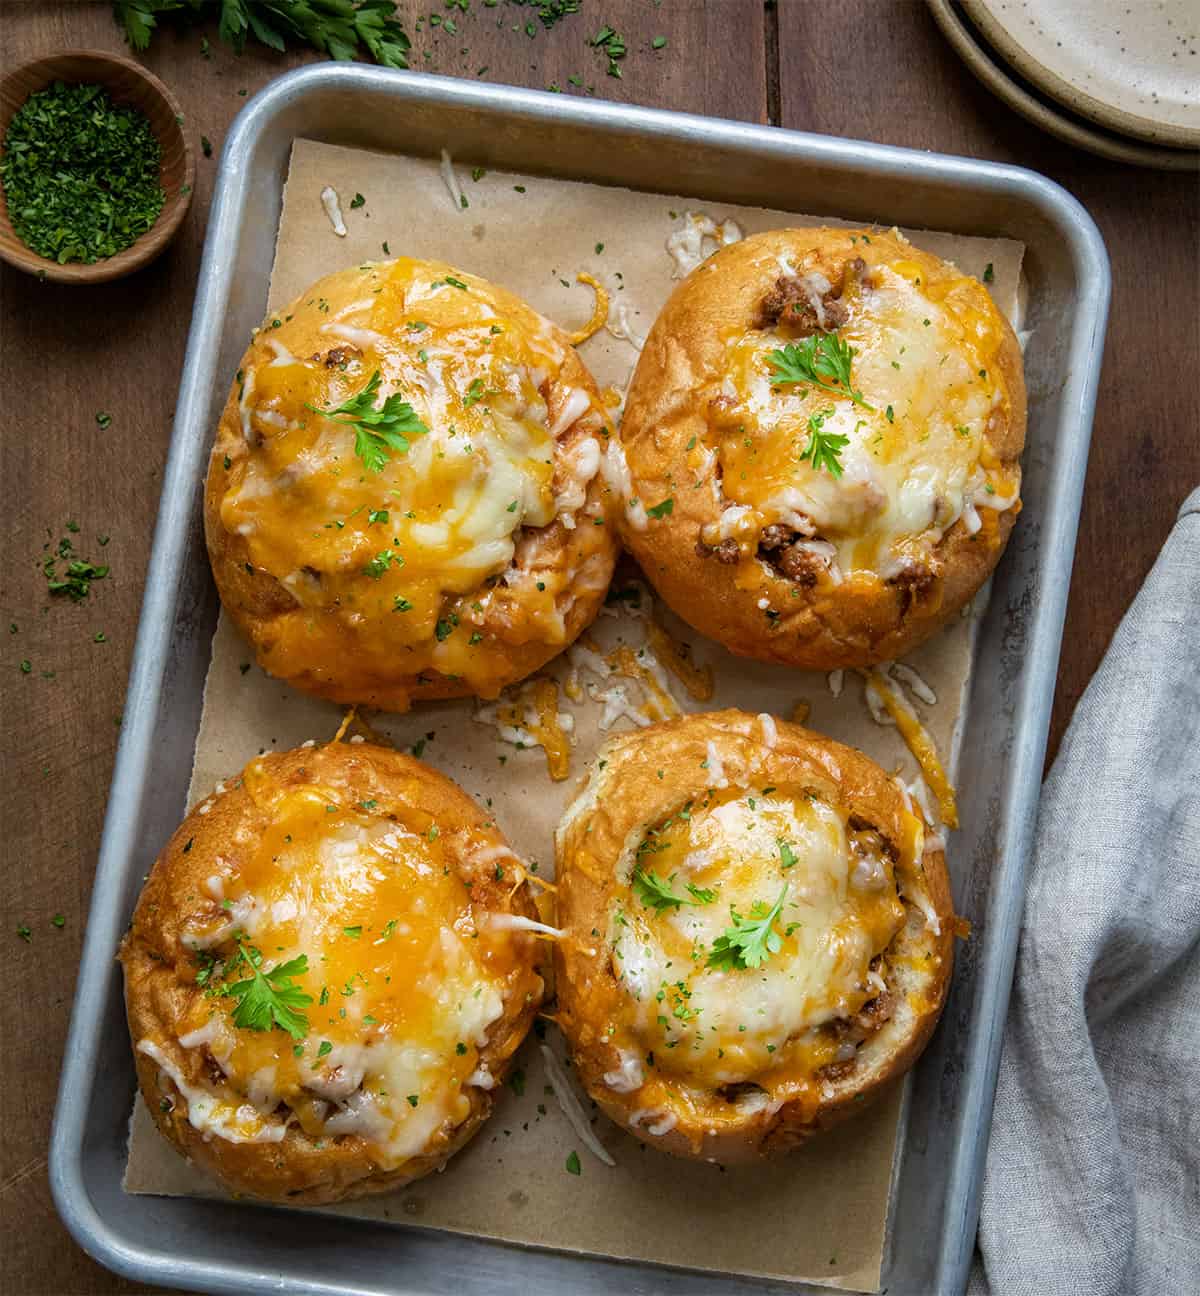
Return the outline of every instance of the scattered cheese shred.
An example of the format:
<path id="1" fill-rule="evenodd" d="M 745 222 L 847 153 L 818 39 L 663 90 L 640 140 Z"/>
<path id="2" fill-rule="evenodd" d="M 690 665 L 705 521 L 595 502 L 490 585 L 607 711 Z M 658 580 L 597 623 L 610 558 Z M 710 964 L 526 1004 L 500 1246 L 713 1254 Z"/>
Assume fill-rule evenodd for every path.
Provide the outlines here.
<path id="1" fill-rule="evenodd" d="M 357 710 L 357 706 L 351 706 L 347 712 L 333 738 L 331 743 L 336 743 L 340 742 L 355 719 Z"/>
<path id="2" fill-rule="evenodd" d="M 565 933 L 558 928 L 518 914 L 498 912 L 482 915 L 479 924 L 493 930 L 523 931 L 545 936 L 550 939 L 564 939 Z"/>
<path id="3" fill-rule="evenodd" d="M 454 171 L 451 156 L 447 150 L 442 149 L 440 155 L 440 173 L 456 211 L 464 210 L 468 205 L 465 200 Z"/>
<path id="4" fill-rule="evenodd" d="M 926 781 L 937 800 L 941 819 L 946 826 L 953 829 L 959 827 L 955 795 L 933 741 L 908 703 L 878 670 L 870 669 L 861 672 L 869 687 L 873 689 L 894 722 L 909 749 L 920 766 Z"/>
<path id="5" fill-rule="evenodd" d="M 674 718 L 680 714 L 680 709 L 666 686 L 665 676 L 661 681 L 644 659 L 648 656 L 643 649 L 637 653 L 628 645 L 623 644 L 608 654 L 606 661 L 616 673 L 641 684 L 646 694 L 645 712 L 652 721 Z M 654 657 L 649 657 L 654 664 L 658 664 Z"/>
<path id="6" fill-rule="evenodd" d="M 340 206 L 339 194 L 332 186 L 325 186 L 320 193 L 320 200 L 334 232 L 339 237 L 346 237 L 347 233 Z"/>
<path id="7" fill-rule="evenodd" d="M 698 701 L 710 701 L 714 694 L 714 680 L 711 666 L 698 667 L 686 653 L 685 645 L 675 640 L 667 630 L 651 619 L 647 624 L 647 635 L 649 646 L 661 664 L 679 679 L 690 696 Z"/>
<path id="8" fill-rule="evenodd" d="M 570 758 L 570 743 L 560 721 L 558 706 L 558 684 L 552 679 L 543 677 L 534 680 L 531 689 L 532 720 L 528 707 L 526 711 L 527 727 L 545 751 L 549 776 L 554 781 L 563 781 L 568 777 Z"/>
<path id="9" fill-rule="evenodd" d="M 543 1043 L 539 1046 L 543 1057 L 548 1077 L 560 1107 L 577 1135 L 597 1158 L 610 1167 L 615 1166 L 615 1160 L 599 1140 L 591 1128 L 583 1109 L 572 1087 L 562 1063 L 549 1046 Z"/>
<path id="10" fill-rule="evenodd" d="M 609 310 L 609 294 L 602 284 L 588 272 L 579 272 L 576 276 L 576 281 L 591 287 L 594 293 L 593 315 L 582 328 L 575 331 L 569 336 L 572 345 L 578 346 L 587 340 L 605 326 Z"/>

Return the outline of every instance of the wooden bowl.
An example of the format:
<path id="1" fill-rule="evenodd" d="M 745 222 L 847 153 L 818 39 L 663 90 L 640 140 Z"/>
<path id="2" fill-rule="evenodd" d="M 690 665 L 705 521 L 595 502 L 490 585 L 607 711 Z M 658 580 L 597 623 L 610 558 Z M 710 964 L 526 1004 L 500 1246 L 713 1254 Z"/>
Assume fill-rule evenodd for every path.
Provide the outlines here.
<path id="1" fill-rule="evenodd" d="M 31 94 L 58 80 L 70 83 L 100 84 L 108 91 L 114 104 L 136 108 L 146 117 L 161 147 L 160 180 L 166 200 L 154 225 L 125 250 L 93 263 L 71 262 L 61 265 L 32 251 L 15 235 L 0 184 L 0 258 L 17 268 L 46 279 L 68 283 L 96 283 L 114 280 L 146 265 L 158 255 L 177 232 L 191 202 L 194 179 L 194 160 L 182 128 L 183 117 L 179 104 L 165 85 L 133 60 L 102 51 L 70 50 L 21 64 L 0 79 L 0 158 L 10 121 Z"/>

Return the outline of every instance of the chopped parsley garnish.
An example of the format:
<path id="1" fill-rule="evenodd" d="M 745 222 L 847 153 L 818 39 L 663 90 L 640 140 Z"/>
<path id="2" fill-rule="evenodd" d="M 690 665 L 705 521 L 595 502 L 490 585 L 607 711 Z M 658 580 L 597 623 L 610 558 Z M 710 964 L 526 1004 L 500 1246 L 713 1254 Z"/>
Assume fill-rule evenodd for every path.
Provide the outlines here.
<path id="1" fill-rule="evenodd" d="M 73 262 L 94 263 L 128 248 L 155 224 L 166 200 L 160 180 L 161 147 L 146 116 L 135 107 L 114 104 L 106 87 L 95 84 L 69 84 L 58 80 L 30 95 L 14 114 L 6 131 L 0 169 L 9 215 L 15 233 L 33 252 L 59 264 Z"/>
<path id="2" fill-rule="evenodd" d="M 261 950 L 245 944 L 239 935 L 237 939 L 238 954 L 226 970 L 243 962 L 250 970 L 250 976 L 235 983 L 225 983 L 220 989 L 219 994 L 238 1000 L 232 1015 L 233 1024 L 239 1028 L 264 1031 L 276 1028 L 286 1031 L 294 1039 L 303 1039 L 307 1034 L 309 1023 L 302 1009 L 313 1001 L 311 996 L 294 983 L 294 978 L 308 971 L 308 958 L 304 953 L 264 971 Z"/>
<path id="3" fill-rule="evenodd" d="M 796 343 L 771 352 L 769 358 L 772 368 L 771 384 L 778 386 L 805 383 L 838 396 L 849 398 L 857 405 L 868 410 L 874 410 L 863 398 L 862 393 L 851 385 L 851 366 L 856 350 L 836 334 L 818 332 Z"/>
<path id="4" fill-rule="evenodd" d="M 659 519 L 670 516 L 673 511 L 674 501 L 674 497 L 668 497 L 655 506 L 646 509 L 647 516 Z"/>
<path id="5" fill-rule="evenodd" d="M 833 415 L 833 409 L 813 413 L 808 420 L 809 439 L 800 455 L 801 461 L 810 461 L 815 472 L 825 468 L 834 478 L 840 478 L 843 472 L 839 455 L 849 441 L 848 436 L 823 430 L 824 421 Z"/>
<path id="6" fill-rule="evenodd" d="M 402 566 L 402 559 L 388 547 L 379 551 L 362 569 L 364 574 L 376 580 L 380 579 L 387 570 L 395 563 Z"/>
<path id="7" fill-rule="evenodd" d="M 333 1046 L 331 1042 L 327 1040 L 323 1040 L 318 1048 L 317 1055 L 318 1059 L 327 1056 L 332 1050 Z"/>
<path id="8" fill-rule="evenodd" d="M 405 455 L 410 447 L 409 437 L 428 433 L 428 428 L 415 413 L 409 403 L 402 400 L 400 393 L 394 393 L 385 399 L 381 407 L 374 408 L 381 380 L 380 370 L 376 369 L 362 390 L 333 409 L 322 409 L 306 403 L 305 407 L 331 420 L 355 426 L 355 452 L 369 472 L 380 472 L 388 461 L 392 451 Z"/>
<path id="9" fill-rule="evenodd" d="M 782 839 L 778 839 L 778 843 L 781 861 L 781 868 L 788 869 L 794 866 L 798 862 L 798 858 L 791 844 Z"/>
<path id="10" fill-rule="evenodd" d="M 364 195 L 359 192 L 356 192 L 349 205 L 351 210 L 355 210 L 364 206 L 366 201 Z"/>
<path id="11" fill-rule="evenodd" d="M 463 399 L 463 408 L 469 408 L 483 399 L 487 393 L 482 378 L 476 378 L 471 382 Z"/>
<path id="12" fill-rule="evenodd" d="M 566 1171 L 570 1174 L 577 1176 L 581 1175 L 581 1165 L 579 1156 L 576 1150 L 572 1150 L 568 1155 L 565 1162 Z"/>
<path id="13" fill-rule="evenodd" d="M 87 598 L 93 581 L 104 579 L 110 572 L 109 566 L 95 564 L 76 557 L 74 547 L 68 535 L 59 540 L 56 550 L 43 560 L 43 571 L 48 583 L 48 593 L 56 596 L 65 595 L 75 602 L 80 602 Z M 64 572 L 59 572 L 57 565 L 61 561 L 67 564 Z M 69 531 L 78 531 L 78 526 L 68 522 L 67 527 Z"/>
<path id="14" fill-rule="evenodd" d="M 994 268 L 993 263 L 989 262 L 986 266 L 983 273 L 983 282 L 991 284 L 994 280 Z"/>
<path id="15" fill-rule="evenodd" d="M 343 934 L 347 937 L 353 939 L 358 939 L 362 933 L 362 925 L 356 925 L 354 926 L 348 926 L 343 928 Z"/>
<path id="16" fill-rule="evenodd" d="M 752 905 L 749 917 L 741 917 L 731 905 L 732 925 L 713 942 L 706 967 L 740 970 L 759 966 L 781 948 L 781 938 L 773 925 L 780 915 L 788 889 L 786 883 L 775 903 L 768 909 L 765 902 L 757 901 Z"/>

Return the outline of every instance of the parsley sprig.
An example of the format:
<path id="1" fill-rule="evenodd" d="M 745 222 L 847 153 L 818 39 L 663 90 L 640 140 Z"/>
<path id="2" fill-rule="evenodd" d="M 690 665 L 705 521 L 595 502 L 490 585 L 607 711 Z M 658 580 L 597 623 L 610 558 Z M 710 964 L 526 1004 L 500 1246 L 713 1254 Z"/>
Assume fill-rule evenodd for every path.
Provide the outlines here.
<path id="1" fill-rule="evenodd" d="M 872 412 L 874 407 L 866 402 L 861 392 L 852 386 L 851 367 L 856 350 L 835 333 L 818 332 L 796 343 L 774 350 L 768 357 L 772 367 L 771 384 L 778 386 L 805 383 L 835 395 L 848 398 L 862 408 Z"/>
<path id="2" fill-rule="evenodd" d="M 379 473 L 389 460 L 391 450 L 404 455 L 410 448 L 409 437 L 426 434 L 430 431 L 398 392 L 387 397 L 378 409 L 374 406 L 381 380 L 380 371 L 376 369 L 362 390 L 333 409 L 321 409 L 306 402 L 306 408 L 331 420 L 355 426 L 355 453 L 369 471 Z"/>
<path id="3" fill-rule="evenodd" d="M 686 887 L 690 899 L 677 894 L 672 890 L 675 874 L 665 879 L 648 870 L 638 869 L 633 875 L 632 881 L 634 892 L 643 904 L 658 911 L 689 905 L 703 905 L 713 903 L 717 893 L 711 889 L 699 888 L 689 882 Z"/>
<path id="4" fill-rule="evenodd" d="M 750 917 L 742 917 L 731 904 L 730 910 L 732 925 L 713 942 L 707 962 L 707 967 L 736 970 L 742 970 L 759 966 L 771 955 L 776 953 L 781 949 L 782 938 L 774 928 L 775 921 L 779 918 L 788 890 L 786 883 L 776 902 L 768 909 L 764 901 L 757 901 L 752 905 Z"/>
<path id="5" fill-rule="evenodd" d="M 843 471 L 840 461 L 840 454 L 849 441 L 848 436 L 823 430 L 823 423 L 835 413 L 831 408 L 815 413 L 808 418 L 809 439 L 800 455 L 801 461 L 810 461 L 815 472 L 823 468 L 836 478 L 841 478 Z"/>
<path id="6" fill-rule="evenodd" d="M 262 952 L 255 947 L 246 944 L 239 934 L 237 939 L 238 953 L 226 964 L 225 976 L 244 963 L 251 973 L 248 977 L 231 984 L 228 980 L 215 992 L 238 1000 L 232 1015 L 233 1024 L 239 1028 L 264 1031 L 276 1028 L 286 1031 L 293 1039 L 302 1040 L 307 1034 L 310 1022 L 302 1009 L 313 1001 L 312 996 L 294 984 L 294 978 L 305 973 L 308 968 L 307 956 L 303 954 L 264 970 Z"/>
<path id="7" fill-rule="evenodd" d="M 411 43 L 397 17 L 395 0 L 114 0 L 114 17 L 125 29 L 126 39 L 135 50 L 146 50 L 161 15 L 169 15 L 184 23 L 202 22 L 219 14 L 219 36 L 240 55 L 249 35 L 274 50 L 284 51 L 288 40 L 303 42 L 337 60 L 354 59 L 363 45 L 379 65 L 407 69 Z"/>

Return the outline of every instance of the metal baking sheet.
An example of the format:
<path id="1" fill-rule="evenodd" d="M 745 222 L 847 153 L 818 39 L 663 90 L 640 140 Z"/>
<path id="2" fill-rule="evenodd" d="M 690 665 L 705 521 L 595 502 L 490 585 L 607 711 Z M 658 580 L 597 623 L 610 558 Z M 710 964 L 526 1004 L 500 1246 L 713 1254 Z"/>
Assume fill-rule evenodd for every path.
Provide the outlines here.
<path id="1" fill-rule="evenodd" d="M 897 1156 L 883 1288 L 890 1292 L 956 1292 L 962 1288 L 973 1244 L 982 1162 L 1021 911 L 1024 869 L 1033 829 L 1108 305 L 1109 271 L 1103 244 L 1087 213 L 1062 189 L 1029 171 L 910 151 L 369 67 L 323 65 L 282 77 L 243 109 L 227 141 L 211 215 L 52 1137 L 49 1173 L 58 1209 L 77 1241 L 107 1266 L 142 1281 L 208 1291 L 320 1293 L 571 1291 L 750 1292 L 773 1284 L 531 1250 L 409 1227 L 308 1215 L 301 1230 L 292 1212 L 194 1199 L 125 1196 L 121 1188 L 128 1112 L 134 1085 L 114 950 L 149 864 L 183 812 L 217 607 L 201 535 L 201 481 L 211 431 L 244 338 L 262 316 L 290 146 L 297 137 L 433 157 L 444 147 L 488 165 L 719 201 L 790 207 L 856 219 L 1017 238 L 1026 244 L 1030 436 L 1024 459 L 1026 512 L 998 572 L 980 631 L 974 683 L 958 769 L 962 828 L 955 841 L 955 906 L 973 922 L 976 936 L 962 948 L 943 1024 L 913 1075 L 904 1138 Z"/>

